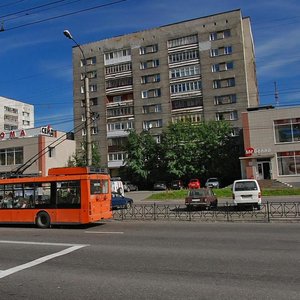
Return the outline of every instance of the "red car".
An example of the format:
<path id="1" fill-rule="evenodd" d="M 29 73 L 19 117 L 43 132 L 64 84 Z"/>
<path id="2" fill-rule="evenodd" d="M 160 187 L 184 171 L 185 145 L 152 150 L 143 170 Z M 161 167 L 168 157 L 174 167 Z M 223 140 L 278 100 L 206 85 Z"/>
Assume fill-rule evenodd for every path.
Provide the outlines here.
<path id="1" fill-rule="evenodd" d="M 198 179 L 191 179 L 188 185 L 188 188 L 191 189 L 199 189 L 200 187 L 200 180 Z"/>
<path id="2" fill-rule="evenodd" d="M 188 195 L 185 199 L 185 204 L 187 208 L 197 207 L 210 208 L 217 208 L 218 202 L 217 198 L 214 193 L 210 188 L 202 188 L 198 189 L 193 189 L 189 191 Z"/>

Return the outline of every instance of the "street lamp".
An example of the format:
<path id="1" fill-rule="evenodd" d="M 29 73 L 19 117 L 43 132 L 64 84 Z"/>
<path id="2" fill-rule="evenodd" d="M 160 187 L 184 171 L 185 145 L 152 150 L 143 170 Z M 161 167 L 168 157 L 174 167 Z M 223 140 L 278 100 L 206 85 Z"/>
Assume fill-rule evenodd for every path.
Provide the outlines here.
<path id="1" fill-rule="evenodd" d="M 86 121 L 85 125 L 86 129 L 86 162 L 87 166 L 91 166 L 92 164 L 92 151 L 91 136 L 91 132 L 90 121 L 91 123 L 90 116 L 90 108 L 89 87 L 89 79 L 87 75 L 87 61 L 83 51 L 80 45 L 74 39 L 69 30 L 64 30 L 63 33 L 66 37 L 70 39 L 74 42 L 81 52 L 84 60 L 84 84 L 85 104 L 85 111 Z"/>

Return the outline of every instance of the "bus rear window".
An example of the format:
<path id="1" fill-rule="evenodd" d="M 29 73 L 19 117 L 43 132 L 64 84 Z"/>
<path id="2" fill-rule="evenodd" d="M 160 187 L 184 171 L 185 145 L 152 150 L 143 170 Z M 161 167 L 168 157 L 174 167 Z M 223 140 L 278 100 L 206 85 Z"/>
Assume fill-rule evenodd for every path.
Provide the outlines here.
<path id="1" fill-rule="evenodd" d="M 96 194 L 106 194 L 108 193 L 108 189 L 109 183 L 108 185 L 108 180 L 91 180 L 90 185 L 91 194 L 93 195 Z"/>

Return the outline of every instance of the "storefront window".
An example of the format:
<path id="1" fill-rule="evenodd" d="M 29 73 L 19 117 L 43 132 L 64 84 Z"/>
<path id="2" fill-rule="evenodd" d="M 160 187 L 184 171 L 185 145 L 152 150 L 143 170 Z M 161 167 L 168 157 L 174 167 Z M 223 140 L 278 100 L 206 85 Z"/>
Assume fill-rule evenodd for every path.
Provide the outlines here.
<path id="1" fill-rule="evenodd" d="M 300 122 L 298 118 L 294 119 L 292 119 L 276 120 L 274 122 L 275 133 L 275 137 L 276 143 L 297 142 L 300 141 Z"/>
<path id="2" fill-rule="evenodd" d="M 281 152 L 277 153 L 277 158 L 279 175 L 293 175 L 300 174 L 300 151 L 292 151 L 288 152 Z"/>

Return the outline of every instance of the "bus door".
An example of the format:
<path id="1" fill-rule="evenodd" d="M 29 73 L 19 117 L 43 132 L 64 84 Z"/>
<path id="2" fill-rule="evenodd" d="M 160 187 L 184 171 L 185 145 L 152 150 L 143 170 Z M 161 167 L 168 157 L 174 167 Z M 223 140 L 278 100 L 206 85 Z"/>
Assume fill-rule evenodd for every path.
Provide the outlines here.
<path id="1" fill-rule="evenodd" d="M 91 215 L 97 215 L 98 220 L 102 219 L 103 218 L 111 218 L 111 197 L 109 191 L 109 184 L 110 184 L 108 179 L 104 179 L 100 178 L 102 179 L 91 179 L 90 184 L 90 205 L 91 209 L 90 211 Z"/>
<path id="2" fill-rule="evenodd" d="M 56 206 L 56 223 L 81 223 L 81 205 L 80 184 L 80 180 L 74 180 L 72 181 L 62 181 L 56 182 L 54 188 L 53 192 L 55 196 Z"/>

